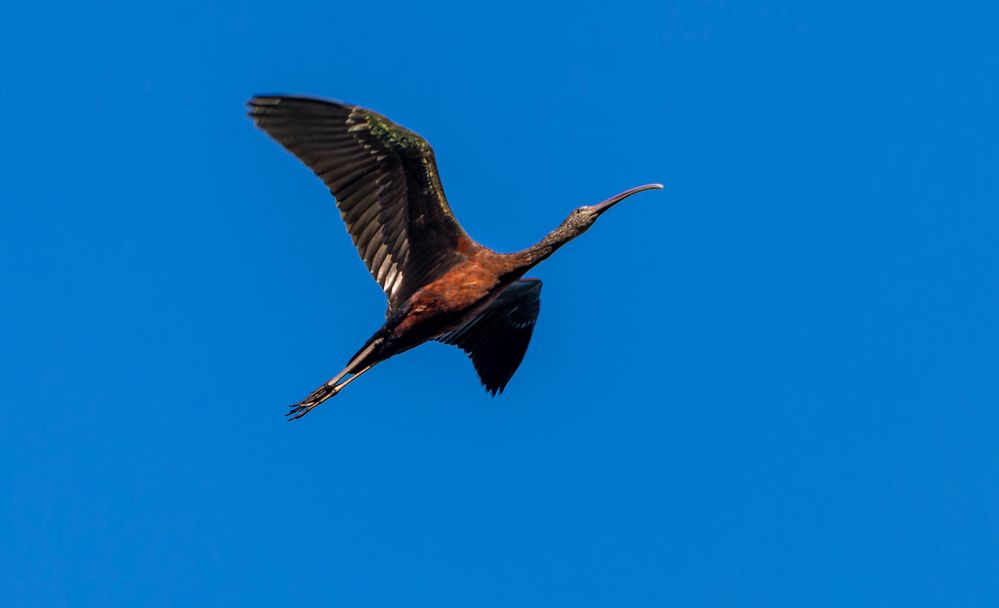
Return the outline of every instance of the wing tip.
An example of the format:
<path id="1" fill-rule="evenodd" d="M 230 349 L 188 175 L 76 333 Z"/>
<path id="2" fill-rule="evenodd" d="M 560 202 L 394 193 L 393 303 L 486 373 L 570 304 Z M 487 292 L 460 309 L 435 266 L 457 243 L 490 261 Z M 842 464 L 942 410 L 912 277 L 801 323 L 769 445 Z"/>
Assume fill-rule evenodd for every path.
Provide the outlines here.
<path id="1" fill-rule="evenodd" d="M 273 119 L 278 121 L 323 119 L 328 118 L 344 118 L 357 107 L 342 102 L 314 97 L 274 93 L 252 95 L 246 102 L 247 115 L 258 127 L 262 127 L 261 121 L 268 119 Z"/>
<path id="2" fill-rule="evenodd" d="M 495 398 L 502 395 L 506 385 L 500 386 L 492 385 L 482 382 L 482 385 L 486 392 L 489 394 L 491 398 Z"/>
<path id="3" fill-rule="evenodd" d="M 344 110 L 350 110 L 356 106 L 336 100 L 312 96 L 280 93 L 254 94 L 245 104 L 249 107 L 254 108 L 273 107 L 281 105 L 302 107 L 311 106 L 322 106 L 328 108 L 338 108 Z"/>
<path id="4" fill-rule="evenodd" d="M 247 114 L 254 122 L 259 122 L 260 117 L 268 115 L 270 110 L 280 105 L 285 96 L 279 95 L 254 95 L 246 102 Z"/>

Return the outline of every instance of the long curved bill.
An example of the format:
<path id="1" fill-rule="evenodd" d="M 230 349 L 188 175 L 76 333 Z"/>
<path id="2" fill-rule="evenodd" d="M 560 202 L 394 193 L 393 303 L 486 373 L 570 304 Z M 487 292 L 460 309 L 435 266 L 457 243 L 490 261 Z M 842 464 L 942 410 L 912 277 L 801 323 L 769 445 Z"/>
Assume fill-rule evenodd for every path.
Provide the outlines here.
<path id="1" fill-rule="evenodd" d="M 635 187 L 618 194 L 604 201 L 593 206 L 594 211 L 599 215 L 623 200 L 635 194 L 650 190 L 658 190 L 663 188 L 663 184 L 653 183 Z"/>

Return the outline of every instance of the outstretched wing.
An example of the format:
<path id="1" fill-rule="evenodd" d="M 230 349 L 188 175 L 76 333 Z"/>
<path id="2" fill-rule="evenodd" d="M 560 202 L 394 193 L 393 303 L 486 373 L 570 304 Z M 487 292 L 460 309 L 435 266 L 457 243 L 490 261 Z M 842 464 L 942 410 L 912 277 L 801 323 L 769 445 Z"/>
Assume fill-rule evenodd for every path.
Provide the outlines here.
<path id="1" fill-rule="evenodd" d="M 459 259 L 458 249 L 476 246 L 456 222 L 445 198 L 438 174 L 433 150 L 422 137 L 365 108 L 312 98 L 281 96 L 259 96 L 249 100 L 249 115 L 259 127 L 311 168 L 326 184 L 335 198 L 342 217 L 363 261 L 388 298 L 390 311 L 407 299 L 413 292 L 442 274 Z"/>
<path id="2" fill-rule="evenodd" d="M 536 279 L 523 279 L 517 281 L 505 290 L 479 315 L 461 327 L 438 338 L 441 343 L 456 345 L 469 355 L 484 387 L 494 395 L 502 392 L 522 361 L 528 346 L 540 308 L 541 281 Z"/>

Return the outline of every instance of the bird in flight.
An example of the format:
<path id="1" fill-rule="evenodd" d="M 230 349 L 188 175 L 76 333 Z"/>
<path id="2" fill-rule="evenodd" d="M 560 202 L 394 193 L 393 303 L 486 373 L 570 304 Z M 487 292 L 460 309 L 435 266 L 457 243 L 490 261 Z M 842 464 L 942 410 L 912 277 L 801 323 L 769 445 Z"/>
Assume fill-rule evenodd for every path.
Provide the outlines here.
<path id="1" fill-rule="evenodd" d="M 306 96 L 254 96 L 248 103 L 248 114 L 257 126 L 302 161 L 329 187 L 362 261 L 388 297 L 386 321 L 349 361 L 345 368 L 290 409 L 287 416 L 298 420 L 384 360 L 431 340 L 457 346 L 469 355 L 485 389 L 494 395 L 503 391 L 524 357 L 540 308 L 541 280 L 522 276 L 565 244 L 591 227 L 599 216 L 624 199 L 642 191 L 663 188 L 659 183 L 634 187 L 595 205 L 579 207 L 536 245 L 515 253 L 500 254 L 473 241 L 457 222 L 444 195 L 432 148 L 422 137 L 375 112 L 356 106 Z"/>

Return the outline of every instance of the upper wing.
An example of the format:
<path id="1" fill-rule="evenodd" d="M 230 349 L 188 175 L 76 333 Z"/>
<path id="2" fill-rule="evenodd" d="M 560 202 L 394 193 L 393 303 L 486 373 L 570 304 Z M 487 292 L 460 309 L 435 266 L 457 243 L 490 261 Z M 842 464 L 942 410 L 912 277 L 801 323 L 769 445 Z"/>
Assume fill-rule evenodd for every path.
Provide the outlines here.
<path id="1" fill-rule="evenodd" d="M 481 314 L 457 329 L 438 338 L 440 342 L 455 345 L 468 353 L 484 387 L 494 395 L 503 390 L 519 366 L 526 352 L 540 308 L 541 281 L 536 279 L 523 279 L 515 282 L 501 293 Z"/>
<path id="2" fill-rule="evenodd" d="M 422 286 L 439 276 L 459 259 L 458 247 L 475 246 L 455 220 L 443 193 L 432 149 L 422 137 L 365 108 L 311 98 L 279 96 L 257 96 L 249 101 L 249 115 L 259 127 L 310 167 L 326 184 L 336 199 L 342 217 L 364 263 L 386 294 L 391 310 Z"/>

